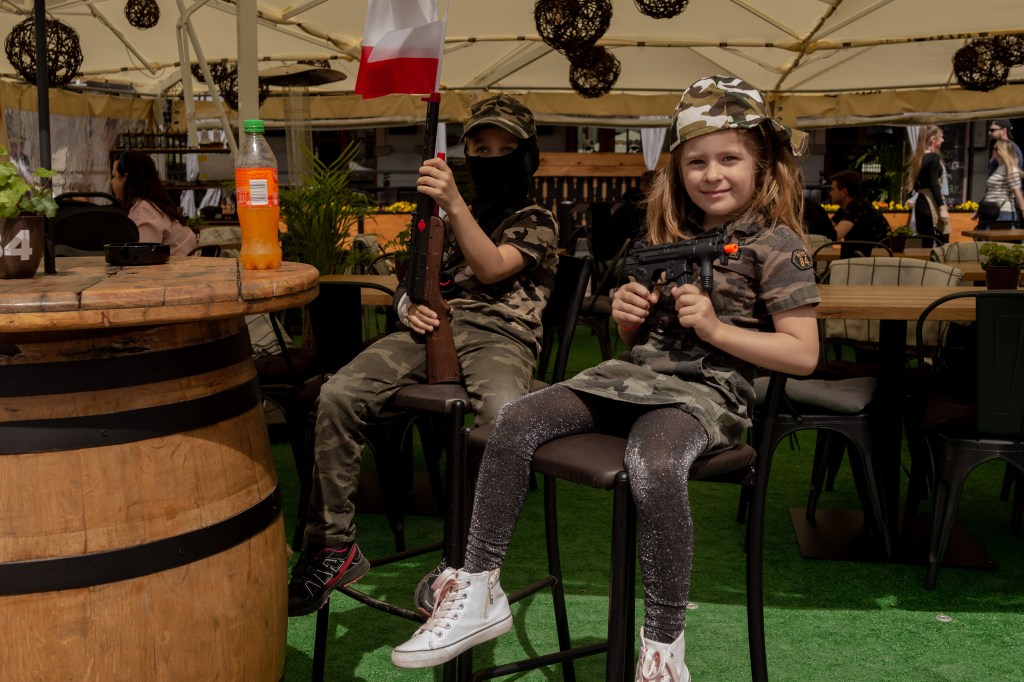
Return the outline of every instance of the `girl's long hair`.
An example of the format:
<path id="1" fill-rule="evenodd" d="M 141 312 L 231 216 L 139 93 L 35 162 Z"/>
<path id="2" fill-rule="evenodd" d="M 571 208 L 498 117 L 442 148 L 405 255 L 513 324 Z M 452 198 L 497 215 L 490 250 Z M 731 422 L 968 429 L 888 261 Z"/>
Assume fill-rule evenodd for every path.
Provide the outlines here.
<path id="1" fill-rule="evenodd" d="M 1017 167 L 1017 160 L 1016 155 L 1009 140 L 1001 139 L 996 141 L 993 151 L 998 163 L 1006 167 L 1008 178 L 1010 170 Z"/>
<path id="2" fill-rule="evenodd" d="M 778 225 L 786 225 L 804 239 L 802 176 L 800 169 L 787 143 L 766 124 L 750 130 L 739 130 L 742 139 L 755 160 L 755 192 L 749 207 L 737 220 L 743 223 L 761 225 L 758 231 L 774 229 Z M 653 244 L 671 243 L 686 238 L 688 233 L 699 232 L 703 213 L 687 194 L 680 170 L 680 162 L 685 142 L 674 150 L 656 178 L 649 194 L 647 211 L 648 241 Z"/>
<path id="3" fill-rule="evenodd" d="M 127 212 L 140 200 L 146 200 L 153 204 L 157 209 L 172 220 L 187 225 L 187 219 L 177 204 L 172 200 L 158 174 L 153 160 L 146 154 L 134 151 L 125 151 L 117 159 L 118 171 L 125 176 L 124 193 L 124 207 Z"/>
<path id="4" fill-rule="evenodd" d="M 915 149 L 908 166 L 907 181 L 906 189 L 908 194 L 913 192 L 921 167 L 923 156 L 930 151 L 930 141 L 943 131 L 939 126 L 931 125 L 927 125 L 920 128 Z"/>

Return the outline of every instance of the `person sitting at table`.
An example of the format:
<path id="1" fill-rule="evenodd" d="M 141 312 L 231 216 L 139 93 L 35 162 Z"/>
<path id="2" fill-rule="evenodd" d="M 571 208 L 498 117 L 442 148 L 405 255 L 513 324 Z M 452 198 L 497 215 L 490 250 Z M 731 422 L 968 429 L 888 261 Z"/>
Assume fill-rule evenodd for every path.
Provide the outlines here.
<path id="1" fill-rule="evenodd" d="M 805 233 L 823 236 L 832 241 L 836 241 L 838 237 L 835 227 L 827 212 L 818 201 L 809 200 L 804 196 L 802 218 Z"/>
<path id="2" fill-rule="evenodd" d="M 450 167 L 440 158 L 429 159 L 420 167 L 416 190 L 434 200 L 445 213 L 446 241 L 444 268 L 456 285 L 449 298 L 452 336 L 460 362 L 463 382 L 478 426 L 492 422 L 502 405 L 529 392 L 542 333 L 541 315 L 549 297 L 557 264 L 557 224 L 553 215 L 529 197 L 532 178 L 540 163 L 534 118 L 530 110 L 509 95 L 498 95 L 475 103 L 464 129 L 466 164 L 475 195 L 469 207 L 461 195 Z M 362 430 L 375 421 L 398 389 L 426 381 L 423 336 L 439 326 L 438 312 L 396 293 L 398 318 L 409 330 L 390 334 L 367 348 L 325 383 L 319 396 L 314 453 L 315 458 L 311 497 L 302 553 L 292 572 L 288 592 L 288 616 L 311 614 L 326 603 L 332 591 L 364 577 L 370 567 L 355 541 L 353 496 L 357 486 L 364 440 Z"/>
<path id="3" fill-rule="evenodd" d="M 135 222 L 139 230 L 139 241 L 160 243 L 170 245 L 172 255 L 188 255 L 196 248 L 197 236 L 187 225 L 187 219 L 171 198 L 159 176 L 153 160 L 146 154 L 134 151 L 125 151 L 112 163 L 111 186 L 114 194 L 128 212 L 128 216 Z"/>
<path id="4" fill-rule="evenodd" d="M 1000 139 L 994 144 L 993 157 L 997 162 L 997 169 L 986 178 L 986 190 L 978 211 L 973 217 L 979 221 L 979 228 L 984 229 L 989 221 L 1016 221 L 1015 205 L 1024 211 L 1024 194 L 1022 194 L 1021 169 L 1017 166 L 1012 141 L 1005 139 Z M 995 208 L 994 214 L 984 215 L 986 208 Z"/>
<path id="5" fill-rule="evenodd" d="M 861 176 L 856 171 L 846 170 L 830 176 L 831 185 L 830 198 L 832 202 L 840 207 L 831 218 L 837 237 L 842 240 L 880 242 L 885 238 L 889 228 L 886 218 L 866 200 L 861 197 Z M 867 247 L 856 245 L 842 246 L 840 258 L 852 258 L 858 253 L 865 255 L 872 255 Z"/>

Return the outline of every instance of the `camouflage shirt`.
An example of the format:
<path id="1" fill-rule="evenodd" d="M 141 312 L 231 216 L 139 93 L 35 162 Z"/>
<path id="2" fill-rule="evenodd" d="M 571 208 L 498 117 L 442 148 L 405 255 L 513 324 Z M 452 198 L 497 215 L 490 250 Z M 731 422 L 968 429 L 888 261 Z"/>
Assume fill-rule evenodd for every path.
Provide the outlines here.
<path id="1" fill-rule="evenodd" d="M 750 410 L 754 403 L 751 366 L 703 341 L 695 333 L 680 326 L 674 311 L 674 302 L 666 291 L 648 318 L 640 342 L 632 349 L 629 361 L 612 360 L 578 374 L 565 384 L 573 389 L 622 401 L 652 405 L 679 405 L 699 419 L 707 430 L 711 450 L 732 446 L 740 441 L 744 430 L 750 426 Z M 714 263 L 714 285 L 711 298 L 720 319 L 727 324 L 764 332 L 773 331 L 772 315 L 820 301 L 813 274 L 813 262 L 801 239 L 789 228 L 780 226 L 771 231 L 757 231 L 743 225 L 729 225 L 729 240 L 742 246 L 724 265 Z"/>
<path id="2" fill-rule="evenodd" d="M 449 266 L 458 292 L 449 302 L 454 320 L 508 336 L 539 352 L 542 333 L 541 316 L 550 294 L 557 265 L 557 223 L 550 212 L 534 204 L 519 210 L 504 220 L 495 231 L 497 244 L 511 244 L 526 256 L 528 265 L 520 272 L 497 283 L 483 284 L 475 277 L 469 264 L 461 257 L 454 261 L 454 267 Z M 447 242 L 443 261 L 449 265 L 458 254 L 452 230 L 447 226 Z"/>

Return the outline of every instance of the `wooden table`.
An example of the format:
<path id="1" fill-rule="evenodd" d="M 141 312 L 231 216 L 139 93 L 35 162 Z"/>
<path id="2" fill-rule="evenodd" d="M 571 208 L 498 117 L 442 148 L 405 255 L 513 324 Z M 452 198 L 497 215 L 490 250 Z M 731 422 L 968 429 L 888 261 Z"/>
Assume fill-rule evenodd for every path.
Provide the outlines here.
<path id="1" fill-rule="evenodd" d="M 393 293 L 398 287 L 399 283 L 396 274 L 388 275 L 326 275 L 321 277 L 320 281 L 325 283 L 338 282 L 345 282 L 364 283 L 384 288 Z M 367 288 L 362 289 L 361 296 L 364 306 L 390 306 L 393 302 L 393 296 L 378 288 Z"/>
<path id="2" fill-rule="evenodd" d="M 969 237 L 977 241 L 998 241 L 1019 242 L 1024 240 L 1024 229 L 993 229 L 989 230 L 975 230 L 962 232 L 964 236 Z"/>
<path id="3" fill-rule="evenodd" d="M 930 247 L 910 247 L 901 252 L 895 252 L 891 255 L 895 257 L 901 257 L 928 261 L 930 258 L 932 250 Z M 815 256 L 815 260 L 825 262 L 831 262 L 839 259 L 840 255 L 840 247 L 837 245 L 831 248 L 818 250 Z M 874 257 L 886 257 L 890 254 L 884 249 L 878 248 L 874 248 L 870 255 Z"/>
<path id="4" fill-rule="evenodd" d="M 276 681 L 283 675 L 287 625 L 286 560 L 280 498 L 244 316 L 304 304 L 317 295 L 317 272 L 308 265 L 285 263 L 277 270 L 244 271 L 234 259 L 174 257 L 164 266 L 108 267 L 101 257 L 57 259 L 58 274 L 0 281 L 0 548 L 0 616 L 5 634 L 0 641 L 0 671 L 36 671 L 52 679 L 152 679 L 155 671 L 172 671 L 175 678 L 193 680 L 234 679 Z"/>
<path id="5" fill-rule="evenodd" d="M 963 287 L 875 285 L 819 285 L 822 302 L 814 309 L 818 318 L 827 319 L 879 320 L 879 344 L 881 364 L 876 395 L 876 412 L 882 415 L 891 415 L 893 419 L 881 420 L 873 461 L 883 508 L 892 539 L 898 538 L 902 429 L 902 399 L 904 391 L 906 339 L 908 322 L 917 320 L 920 314 L 931 302 L 945 295 L 962 291 Z M 940 307 L 929 319 L 945 321 L 971 321 L 975 319 L 974 299 L 960 299 Z"/>

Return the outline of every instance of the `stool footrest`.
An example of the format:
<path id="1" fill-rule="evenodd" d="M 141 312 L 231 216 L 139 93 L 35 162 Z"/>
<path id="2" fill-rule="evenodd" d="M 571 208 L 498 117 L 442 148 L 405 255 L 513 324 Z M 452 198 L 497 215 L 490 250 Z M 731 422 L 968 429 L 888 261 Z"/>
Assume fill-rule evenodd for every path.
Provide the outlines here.
<path id="1" fill-rule="evenodd" d="M 386 613 L 407 619 L 418 623 L 422 623 L 426 621 L 426 617 L 421 614 L 375 598 L 350 587 L 337 588 L 337 591 L 363 604 Z"/>
<path id="2" fill-rule="evenodd" d="M 533 658 L 479 670 L 475 672 L 472 678 L 474 682 L 508 675 L 590 656 L 607 652 L 608 647 L 606 642 L 588 645 L 551 653 Z"/>
<path id="3" fill-rule="evenodd" d="M 517 602 L 546 588 L 555 586 L 558 580 L 555 576 L 550 575 L 545 578 L 526 586 L 511 594 L 507 595 L 508 600 L 510 604 Z"/>

